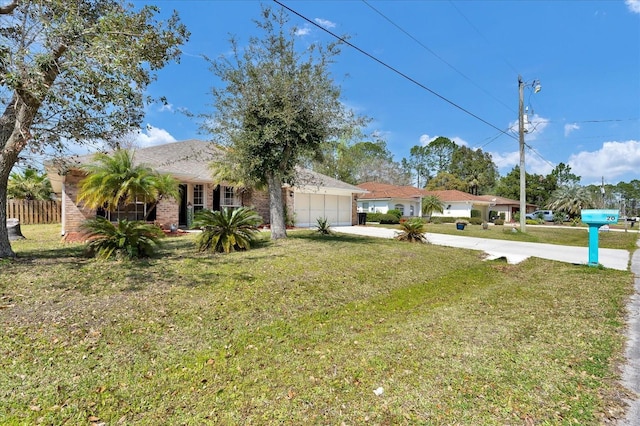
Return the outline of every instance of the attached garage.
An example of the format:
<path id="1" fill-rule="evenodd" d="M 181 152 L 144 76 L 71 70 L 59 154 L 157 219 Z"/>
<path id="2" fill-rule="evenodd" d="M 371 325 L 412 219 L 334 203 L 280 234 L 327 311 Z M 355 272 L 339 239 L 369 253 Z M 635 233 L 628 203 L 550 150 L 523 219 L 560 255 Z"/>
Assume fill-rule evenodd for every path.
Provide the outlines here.
<path id="1" fill-rule="evenodd" d="M 317 223 L 318 218 L 326 218 L 331 226 L 350 226 L 357 223 L 356 208 L 356 197 L 369 191 L 357 187 L 321 174 L 305 169 L 299 169 L 297 185 L 292 188 L 294 218 L 296 227 L 314 227 Z"/>
<path id="2" fill-rule="evenodd" d="M 300 193 L 296 192 L 294 196 L 294 209 L 296 226 L 301 227 L 311 227 L 316 225 L 318 218 L 326 218 L 332 226 L 347 226 L 352 225 L 352 195 L 346 195 Z"/>

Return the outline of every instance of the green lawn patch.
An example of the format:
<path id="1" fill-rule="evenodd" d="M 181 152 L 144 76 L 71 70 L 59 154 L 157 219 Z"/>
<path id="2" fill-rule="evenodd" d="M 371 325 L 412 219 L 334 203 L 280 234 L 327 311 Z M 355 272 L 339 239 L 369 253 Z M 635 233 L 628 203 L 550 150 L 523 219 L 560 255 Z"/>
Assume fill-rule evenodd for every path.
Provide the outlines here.
<path id="1" fill-rule="evenodd" d="M 292 231 L 286 241 L 265 241 L 252 251 L 213 255 L 196 252 L 193 235 L 165 239 L 160 256 L 144 261 L 101 262 L 81 257 L 82 245 L 60 245 L 56 227 L 22 226 L 27 239 L 13 243 L 19 259 L 2 263 L 0 281 L 0 424 L 279 424 L 598 424 L 621 415 L 624 392 L 617 380 L 623 345 L 624 305 L 633 288 L 631 273 L 531 259 L 517 265 L 482 261 L 476 251 L 342 235 L 323 236 L 311 231 Z M 383 387 L 381 396 L 372 392 Z"/>

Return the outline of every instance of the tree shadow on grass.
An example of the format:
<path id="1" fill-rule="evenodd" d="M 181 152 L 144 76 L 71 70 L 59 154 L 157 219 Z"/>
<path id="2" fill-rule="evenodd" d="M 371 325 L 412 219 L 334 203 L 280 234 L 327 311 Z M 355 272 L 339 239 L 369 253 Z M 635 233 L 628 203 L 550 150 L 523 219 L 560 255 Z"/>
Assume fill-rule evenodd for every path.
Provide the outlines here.
<path id="1" fill-rule="evenodd" d="M 339 233 L 333 232 L 329 235 L 324 235 L 314 231 L 302 231 L 300 232 L 290 233 L 288 237 L 294 239 L 306 240 L 311 241 L 334 245 L 337 244 L 349 243 L 358 244 L 363 244 L 374 242 L 379 242 L 385 240 L 381 238 Z M 385 239 L 389 241 L 393 241 L 390 239 Z"/>

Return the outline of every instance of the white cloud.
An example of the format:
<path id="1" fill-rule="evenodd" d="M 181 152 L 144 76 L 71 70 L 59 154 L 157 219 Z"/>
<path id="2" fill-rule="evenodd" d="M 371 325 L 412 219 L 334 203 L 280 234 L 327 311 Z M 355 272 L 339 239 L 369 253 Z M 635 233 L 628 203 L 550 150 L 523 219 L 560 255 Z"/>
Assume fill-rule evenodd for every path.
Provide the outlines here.
<path id="1" fill-rule="evenodd" d="M 569 134 L 576 130 L 580 130 L 580 126 L 578 124 L 574 123 L 569 123 L 571 124 L 565 124 L 564 129 L 564 135 L 565 137 L 569 136 Z"/>
<path id="2" fill-rule="evenodd" d="M 315 22 L 319 24 L 321 26 L 327 28 L 332 28 L 336 27 L 336 24 L 328 20 L 323 19 L 319 18 L 314 18 Z"/>
<path id="3" fill-rule="evenodd" d="M 136 133 L 132 135 L 132 139 L 134 139 L 134 143 L 138 146 L 143 148 L 145 147 L 161 145 L 166 143 L 175 142 L 176 140 L 170 133 L 163 129 L 158 128 L 147 124 L 145 129 Z"/>
<path id="4" fill-rule="evenodd" d="M 426 134 L 424 134 L 420 136 L 419 140 L 421 145 L 424 146 L 428 145 L 430 143 L 436 139 L 441 136 L 432 137 Z M 461 146 L 469 146 L 468 142 L 467 142 L 463 139 L 459 137 L 448 138 L 456 144 L 456 145 Z"/>
<path id="5" fill-rule="evenodd" d="M 527 118 L 528 124 L 525 124 L 525 140 L 532 141 L 539 137 L 545 130 L 549 123 L 549 119 L 540 116 L 535 113 Z M 514 121 L 509 123 L 508 128 L 515 131 L 517 135 L 519 127 L 518 119 Z"/>
<path id="6" fill-rule="evenodd" d="M 584 178 L 595 178 L 604 176 L 607 179 L 612 179 L 626 173 L 637 172 L 640 168 L 640 141 L 631 140 L 623 142 L 605 142 L 599 150 L 590 152 L 584 151 L 571 155 L 567 163 L 571 166 L 572 172 Z"/>
<path id="7" fill-rule="evenodd" d="M 633 13 L 637 13 L 640 14 L 640 0 L 625 0 L 625 3 L 630 11 Z"/>
<path id="8" fill-rule="evenodd" d="M 490 152 L 493 160 L 502 175 L 504 175 L 511 171 L 513 167 L 520 164 L 520 158 L 519 151 L 513 151 L 504 153 Z M 525 152 L 525 169 L 528 174 L 536 174 L 547 175 L 553 170 L 553 166 L 530 151 Z"/>
<path id="9" fill-rule="evenodd" d="M 307 25 L 304 26 L 299 28 L 298 27 L 295 31 L 295 35 L 298 36 L 305 36 L 311 33 L 311 28 Z"/>
<path id="10" fill-rule="evenodd" d="M 424 134 L 420 136 L 419 140 L 421 145 L 424 146 L 428 145 L 429 143 L 435 139 L 435 138 L 432 137 L 426 134 Z"/>
<path id="11" fill-rule="evenodd" d="M 459 146 L 464 146 L 469 147 L 469 145 L 466 141 L 459 137 L 454 137 L 450 139 Z"/>

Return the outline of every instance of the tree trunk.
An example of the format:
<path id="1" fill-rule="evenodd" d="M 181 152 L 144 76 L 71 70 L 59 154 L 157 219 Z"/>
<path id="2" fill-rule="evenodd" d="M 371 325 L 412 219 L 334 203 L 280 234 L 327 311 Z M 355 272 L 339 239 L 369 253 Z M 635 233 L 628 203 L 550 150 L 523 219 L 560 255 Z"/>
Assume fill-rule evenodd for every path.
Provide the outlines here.
<path id="1" fill-rule="evenodd" d="M 15 254 L 12 249 L 9 240 L 8 232 L 6 228 L 7 185 L 10 173 L 13 167 L 16 163 L 19 155 L 26 145 L 31 136 L 29 130 L 39 103 L 34 101 L 35 107 L 27 104 L 20 98 L 16 94 L 8 105 L 0 118 L 0 258 L 15 257 Z"/>
<path id="2" fill-rule="evenodd" d="M 273 240 L 279 239 L 287 237 L 282 192 L 282 179 L 272 173 L 267 176 L 267 181 L 269 197 L 270 218 L 271 238 Z"/>

